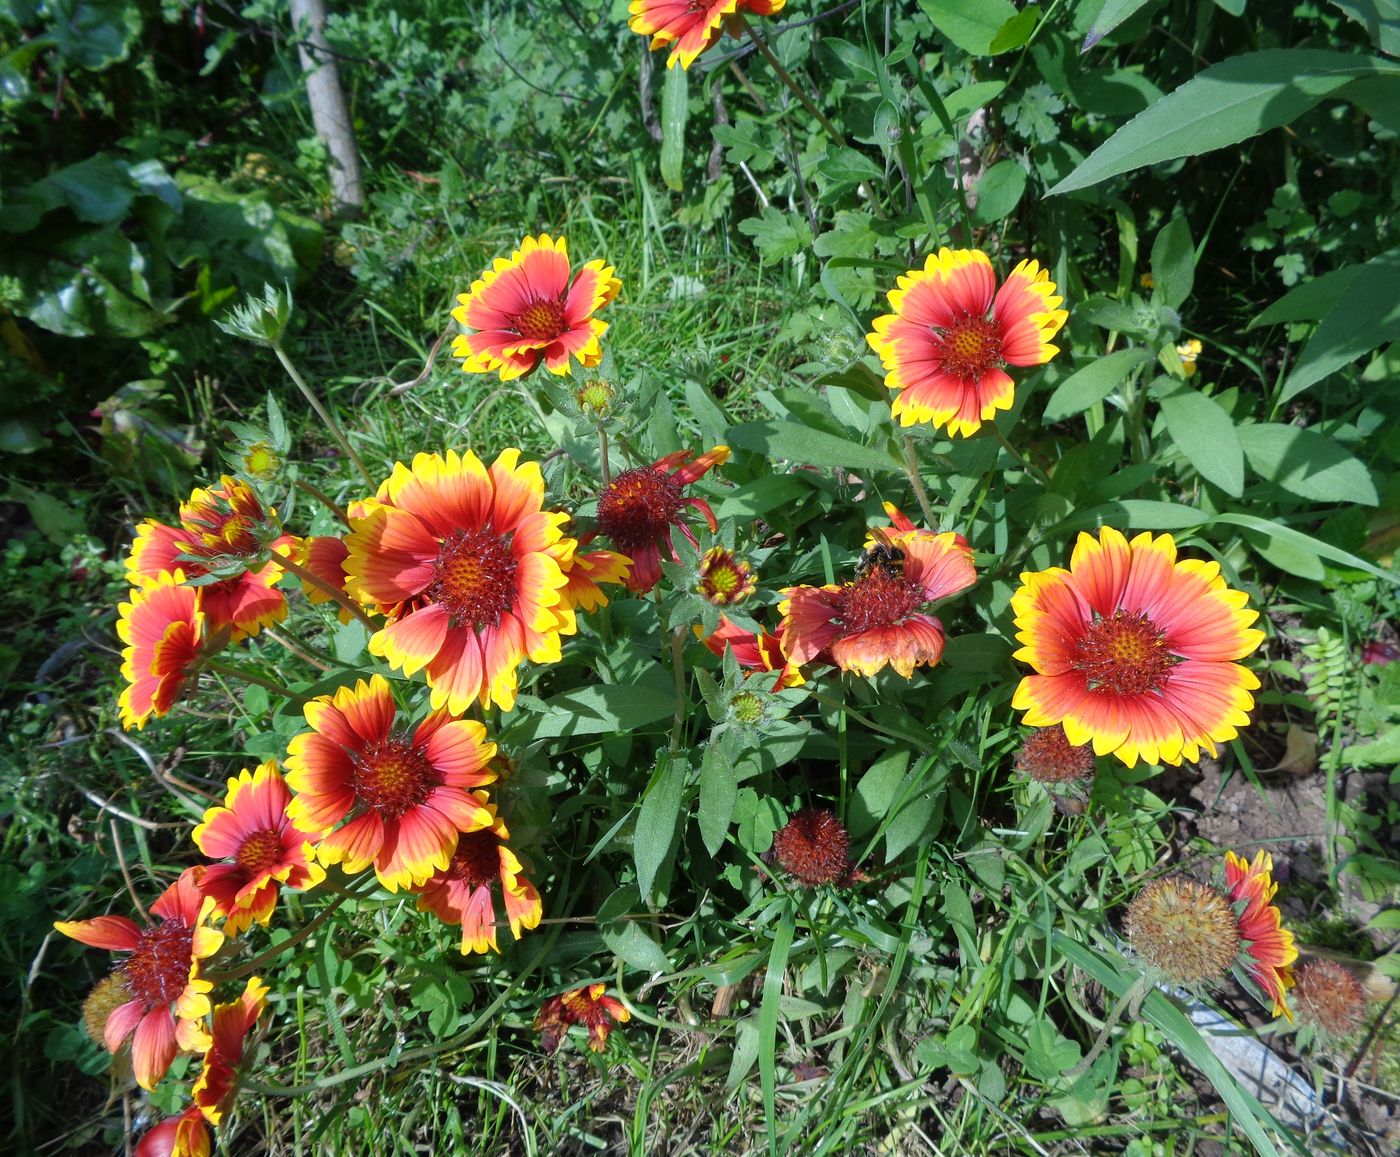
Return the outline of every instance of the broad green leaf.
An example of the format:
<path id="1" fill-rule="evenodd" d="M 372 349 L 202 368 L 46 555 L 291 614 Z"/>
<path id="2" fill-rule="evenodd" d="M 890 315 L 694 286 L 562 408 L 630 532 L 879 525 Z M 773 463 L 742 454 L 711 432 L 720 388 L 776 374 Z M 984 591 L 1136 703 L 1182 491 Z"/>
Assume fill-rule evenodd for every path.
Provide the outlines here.
<path id="1" fill-rule="evenodd" d="M 546 737 L 586 735 L 633 731 L 673 715 L 675 702 L 674 690 L 666 673 L 653 666 L 651 682 L 629 685 L 597 684 L 579 688 L 553 696 L 544 702 L 545 713 L 530 715 L 509 727 L 513 740 L 526 743 Z"/>
<path id="2" fill-rule="evenodd" d="M 1392 56 L 1400 56 L 1400 0 L 1332 0 L 1333 4 L 1347 14 L 1350 18 L 1363 26 L 1373 45 L 1380 51 Z"/>
<path id="3" fill-rule="evenodd" d="M 1239 142 L 1290 122 L 1357 78 L 1400 72 L 1400 66 L 1377 58 L 1317 49 L 1270 49 L 1237 56 L 1210 67 L 1127 123 L 1048 193 L 1054 195 L 1090 187 L 1121 173 L 1185 156 L 1195 156 Z"/>
<path id="4" fill-rule="evenodd" d="M 1200 475 L 1236 498 L 1242 494 L 1244 482 L 1244 456 L 1234 423 L 1228 414 L 1214 400 L 1187 386 L 1162 400 L 1161 409 L 1173 442 Z"/>
<path id="5" fill-rule="evenodd" d="M 685 154 L 685 131 L 688 113 L 688 70 L 681 68 L 666 69 L 662 98 L 662 111 L 661 120 L 663 132 L 660 155 L 660 170 L 662 178 L 667 187 L 678 192 L 683 191 L 684 185 L 682 171 Z"/>
<path id="6" fill-rule="evenodd" d="M 1247 329 L 1288 322 L 1319 321 L 1335 308 L 1365 266 L 1351 265 L 1323 274 L 1297 286 L 1268 307 L 1249 323 Z"/>
<path id="7" fill-rule="evenodd" d="M 1274 537 L 1247 529 L 1242 532 L 1246 540 L 1255 552 L 1284 574 L 1320 582 L 1325 576 L 1325 568 L 1315 552 L 1290 540 Z"/>
<path id="8" fill-rule="evenodd" d="M 1005 82 L 1001 80 L 989 80 L 966 85 L 950 94 L 945 100 L 945 110 L 952 120 L 957 121 L 994 100 L 1005 89 Z M 938 123 L 933 117 L 925 123 L 932 124 Z"/>
<path id="9" fill-rule="evenodd" d="M 862 181 L 877 180 L 882 176 L 882 169 L 870 158 L 850 147 L 835 147 L 816 166 L 817 173 L 832 183 L 840 185 L 857 184 Z"/>
<path id="10" fill-rule="evenodd" d="M 1132 347 L 1099 357 L 1076 371 L 1056 388 L 1046 405 L 1044 416 L 1045 422 L 1056 422 L 1080 413 L 1112 393 L 1134 368 L 1151 359 L 1150 351 L 1139 347 Z"/>
<path id="11" fill-rule="evenodd" d="M 631 968 L 648 972 L 662 972 L 671 970 L 672 964 L 665 952 L 643 923 L 626 917 L 636 914 L 642 908 L 641 895 L 636 885 L 627 885 L 614 891 L 599 907 L 597 914 L 598 930 L 605 944 Z"/>
<path id="12" fill-rule="evenodd" d="M 1364 265 L 1342 294 L 1335 307 L 1325 317 L 1301 354 L 1280 395 L 1280 402 L 1285 402 L 1372 350 L 1400 337 L 1400 249 L 1394 249 L 1375 258 Z"/>
<path id="13" fill-rule="evenodd" d="M 1160 230 L 1154 242 L 1151 255 L 1151 268 L 1156 291 L 1167 305 L 1177 310 L 1189 296 L 1193 285 L 1196 259 L 1188 222 L 1178 215 Z"/>
<path id="14" fill-rule="evenodd" d="M 752 237 L 763 261 L 774 262 L 790 257 L 811 246 L 813 239 L 812 230 L 806 218 L 795 212 L 784 213 L 770 206 L 764 209 L 761 217 L 742 220 L 738 226 L 740 232 Z"/>
<path id="15" fill-rule="evenodd" d="M 1226 524 L 1239 526 L 1291 544 L 1348 568 L 1360 570 L 1393 584 L 1400 583 L 1400 578 L 1395 573 L 1384 570 L 1352 553 L 1315 538 L 1286 525 L 1252 515 L 1235 512 L 1214 515 L 1208 520 L 1213 524 Z"/>
<path id="16" fill-rule="evenodd" d="M 716 856 L 723 845 L 733 817 L 738 796 L 738 775 L 726 744 L 712 741 L 706 749 L 701 765 L 699 783 L 698 825 L 703 843 L 711 856 Z"/>
<path id="17" fill-rule="evenodd" d="M 993 38 L 988 49 L 988 55 L 997 55 L 1023 46 L 1029 41 L 1036 28 L 1041 16 L 1041 9 L 1035 5 L 1028 5 L 1002 25 Z"/>
<path id="18" fill-rule="evenodd" d="M 1252 469 L 1262 477 L 1297 496 L 1315 502 L 1356 503 L 1375 506 L 1379 502 L 1374 482 L 1365 466 L 1333 440 L 1315 431 L 1281 424 L 1261 423 L 1239 427 L 1238 434 L 1240 443 Z"/>
<path id="19" fill-rule="evenodd" d="M 1095 18 L 1081 48 L 1081 52 L 1087 52 L 1106 36 L 1148 4 L 1152 0 L 1108 0 Z"/>
<path id="20" fill-rule="evenodd" d="M 975 224 L 988 225 L 1001 221 L 1014 210 L 1024 194 L 1027 184 L 1027 173 L 1017 161 L 1005 160 L 994 165 L 982 175 L 976 186 L 977 203 L 972 215 Z"/>
<path id="21" fill-rule="evenodd" d="M 940 32 L 957 47 L 974 56 L 990 55 L 994 40 L 1005 25 L 1019 14 L 1009 0 L 919 0 L 920 7 Z"/>
<path id="22" fill-rule="evenodd" d="M 886 453 L 795 422 L 760 421 L 747 423 L 731 428 L 729 438 L 729 444 L 762 453 L 771 459 L 783 459 L 804 465 L 876 471 L 900 470 L 903 466 Z"/>
<path id="23" fill-rule="evenodd" d="M 659 869 L 669 855 L 676 837 L 689 767 L 685 757 L 662 751 L 660 758 L 663 766 L 644 795 L 638 814 L 633 843 L 633 856 L 637 874 L 637 885 L 643 897 L 649 895 Z"/>

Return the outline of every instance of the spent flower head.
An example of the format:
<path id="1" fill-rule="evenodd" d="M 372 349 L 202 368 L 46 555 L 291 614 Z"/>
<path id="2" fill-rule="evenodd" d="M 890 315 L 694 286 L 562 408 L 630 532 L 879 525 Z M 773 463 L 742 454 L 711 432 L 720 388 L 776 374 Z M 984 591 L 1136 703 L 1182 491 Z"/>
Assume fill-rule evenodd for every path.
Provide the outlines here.
<path id="1" fill-rule="evenodd" d="M 1294 1003 L 1300 1021 L 1331 1038 L 1345 1037 L 1359 1030 L 1366 1020 L 1366 997 L 1364 988 L 1354 972 L 1343 964 L 1315 956 L 1298 965 L 1294 972 Z"/>

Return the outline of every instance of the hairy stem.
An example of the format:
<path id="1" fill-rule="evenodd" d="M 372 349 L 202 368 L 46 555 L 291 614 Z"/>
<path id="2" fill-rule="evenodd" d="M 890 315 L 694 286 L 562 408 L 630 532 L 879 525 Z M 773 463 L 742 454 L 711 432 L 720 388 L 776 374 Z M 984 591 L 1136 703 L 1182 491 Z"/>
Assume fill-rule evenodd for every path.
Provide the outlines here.
<path id="1" fill-rule="evenodd" d="M 272 348 L 284 368 L 338 445 L 351 461 L 371 493 L 376 489 L 376 485 L 363 462 L 334 419 L 298 371 L 279 342 L 274 342 Z"/>

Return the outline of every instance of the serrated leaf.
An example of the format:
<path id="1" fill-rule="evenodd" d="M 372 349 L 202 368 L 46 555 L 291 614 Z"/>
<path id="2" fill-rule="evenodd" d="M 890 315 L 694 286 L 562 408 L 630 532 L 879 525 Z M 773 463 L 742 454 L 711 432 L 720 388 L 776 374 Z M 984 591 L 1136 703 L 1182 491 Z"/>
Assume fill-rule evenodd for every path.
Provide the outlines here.
<path id="1" fill-rule="evenodd" d="M 1185 156 L 1195 156 L 1233 144 L 1286 124 L 1356 79 L 1400 72 L 1400 67 L 1374 57 L 1315 49 L 1270 49 L 1236 56 L 1207 69 L 1128 122 L 1048 192 L 1051 196 L 1086 188 L 1125 172 Z"/>
<path id="2" fill-rule="evenodd" d="M 794 212 L 785 214 L 770 206 L 763 210 L 761 217 L 745 219 L 738 224 L 739 231 L 752 238 L 764 262 L 778 261 L 794 255 L 811 246 L 813 239 L 811 227 L 805 218 Z"/>
<path id="3" fill-rule="evenodd" d="M 1315 431 L 1281 424 L 1262 423 L 1239 427 L 1238 434 L 1240 443 L 1252 469 L 1262 477 L 1295 495 L 1316 502 L 1352 502 L 1373 506 L 1378 504 L 1378 495 L 1370 473 L 1363 464 L 1331 439 Z"/>
<path id="4" fill-rule="evenodd" d="M 1121 384 L 1131 370 L 1151 359 L 1150 351 L 1134 346 L 1099 357 L 1076 371 L 1056 388 L 1046 405 L 1044 416 L 1045 422 L 1056 422 L 1080 413 L 1109 395 Z"/>
<path id="5" fill-rule="evenodd" d="M 1244 482 L 1244 457 L 1234 422 L 1214 400 L 1186 387 L 1161 400 L 1161 408 L 1170 434 L 1177 447 L 1201 476 L 1237 498 L 1242 494 Z"/>

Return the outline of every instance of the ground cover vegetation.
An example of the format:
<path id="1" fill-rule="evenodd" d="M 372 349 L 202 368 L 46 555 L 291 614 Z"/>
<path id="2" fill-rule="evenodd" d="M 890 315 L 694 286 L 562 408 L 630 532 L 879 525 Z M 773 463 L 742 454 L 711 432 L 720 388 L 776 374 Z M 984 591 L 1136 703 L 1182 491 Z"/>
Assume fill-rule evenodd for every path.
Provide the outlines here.
<path id="1" fill-rule="evenodd" d="M 325 27 L 365 166 L 366 210 L 347 216 L 305 98 L 300 30 L 283 6 L 93 0 L 0 8 L 0 445 L 4 448 L 0 946 L 12 1006 L 5 1145 L 16 1152 L 241 1153 L 1389 1153 L 1400 1138 L 1396 1016 L 1400 637 L 1395 631 L 1400 274 L 1395 223 L 1400 14 L 1382 0 L 1264 6 L 1240 0 L 862 0 L 343 5 Z"/>

